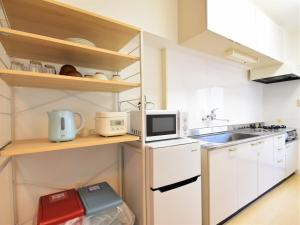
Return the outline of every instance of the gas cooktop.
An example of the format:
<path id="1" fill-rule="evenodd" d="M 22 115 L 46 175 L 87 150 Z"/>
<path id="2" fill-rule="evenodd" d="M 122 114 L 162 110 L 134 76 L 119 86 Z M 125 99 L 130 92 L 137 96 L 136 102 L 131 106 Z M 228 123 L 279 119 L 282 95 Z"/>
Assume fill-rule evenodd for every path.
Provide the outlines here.
<path id="1" fill-rule="evenodd" d="M 268 130 L 273 130 L 284 129 L 287 127 L 284 125 L 271 125 L 267 126 L 263 126 L 262 128 Z"/>

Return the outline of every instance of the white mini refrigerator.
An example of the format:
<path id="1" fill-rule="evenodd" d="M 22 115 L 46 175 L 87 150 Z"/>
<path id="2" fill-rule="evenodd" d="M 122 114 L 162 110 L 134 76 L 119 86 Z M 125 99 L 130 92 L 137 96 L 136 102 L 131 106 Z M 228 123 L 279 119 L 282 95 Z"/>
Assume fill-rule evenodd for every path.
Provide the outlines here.
<path id="1" fill-rule="evenodd" d="M 152 225 L 202 225 L 201 190 L 201 161 L 200 144 L 195 140 L 186 138 L 184 139 L 179 139 L 164 141 L 149 143 L 146 148 L 147 154 L 147 198 L 147 224 Z"/>

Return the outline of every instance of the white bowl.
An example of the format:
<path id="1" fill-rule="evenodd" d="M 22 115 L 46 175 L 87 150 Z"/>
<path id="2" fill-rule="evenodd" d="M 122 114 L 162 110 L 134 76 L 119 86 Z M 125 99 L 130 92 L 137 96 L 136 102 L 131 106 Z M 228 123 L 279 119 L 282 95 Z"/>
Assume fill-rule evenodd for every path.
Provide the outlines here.
<path id="1" fill-rule="evenodd" d="M 108 78 L 103 74 L 95 74 L 94 77 L 96 79 L 104 80 L 108 80 Z"/>
<path id="2" fill-rule="evenodd" d="M 69 41 L 75 43 L 76 43 L 92 47 L 96 47 L 96 45 L 92 42 L 88 40 L 81 38 L 67 38 L 64 40 Z"/>

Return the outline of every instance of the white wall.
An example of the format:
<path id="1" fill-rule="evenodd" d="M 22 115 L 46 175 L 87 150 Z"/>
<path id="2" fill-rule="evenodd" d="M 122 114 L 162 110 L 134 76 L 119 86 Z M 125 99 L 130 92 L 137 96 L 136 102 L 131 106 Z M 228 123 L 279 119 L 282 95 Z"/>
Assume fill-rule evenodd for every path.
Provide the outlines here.
<path id="1" fill-rule="evenodd" d="M 297 106 L 297 101 L 300 97 L 300 81 L 290 81 L 287 82 L 264 85 L 264 93 L 263 97 L 264 105 L 263 103 L 264 120 L 269 123 L 281 123 L 285 124 L 290 127 L 300 128 L 299 120 L 300 112 Z"/>
<path id="2" fill-rule="evenodd" d="M 144 60 L 144 94 L 145 94 L 147 98 L 147 102 L 151 102 L 154 103 L 154 107 L 153 105 L 149 105 L 149 107 L 157 109 L 161 109 L 162 105 L 162 90 L 163 86 L 162 81 L 162 71 L 161 50 L 157 48 L 146 46 L 145 45 L 144 53 L 145 51 Z"/>
<path id="3" fill-rule="evenodd" d="M 299 33 L 297 32 L 291 33 L 285 32 L 284 39 L 284 50 L 285 62 L 291 63 L 293 64 L 300 65 L 300 45 L 299 41 L 300 41 Z"/>
<path id="4" fill-rule="evenodd" d="M 263 89 L 261 84 L 248 81 L 246 69 L 231 63 L 208 56 L 181 50 L 172 50 L 168 49 L 166 52 L 167 82 L 168 80 L 167 95 L 167 107 L 171 109 L 181 109 L 189 112 L 190 128 L 195 128 L 225 124 L 234 124 L 252 122 L 259 122 L 263 120 L 262 113 L 262 103 Z M 221 108 L 217 113 L 217 118 L 224 119 L 229 119 L 230 123 L 218 122 L 208 124 L 202 122 L 201 118 L 209 113 L 212 108 Z"/>
<path id="5" fill-rule="evenodd" d="M 125 0 L 80 0 L 58 0 L 61 2 L 65 3 L 106 16 L 131 24 L 141 28 L 146 31 L 177 42 L 177 0 Z"/>

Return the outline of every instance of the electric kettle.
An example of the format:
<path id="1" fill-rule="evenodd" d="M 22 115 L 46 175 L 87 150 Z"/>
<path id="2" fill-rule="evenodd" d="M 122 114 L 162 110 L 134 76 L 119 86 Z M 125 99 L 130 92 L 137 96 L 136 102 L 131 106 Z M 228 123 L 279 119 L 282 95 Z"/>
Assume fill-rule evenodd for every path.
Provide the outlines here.
<path id="1" fill-rule="evenodd" d="M 84 127 L 84 125 L 85 121 L 83 116 L 81 113 L 73 112 L 69 110 L 53 110 L 55 111 L 47 112 L 49 121 L 48 128 L 48 137 L 50 141 L 57 142 L 69 141 L 74 140 L 79 131 Z M 76 128 L 75 117 L 77 114 L 80 118 L 80 124 L 79 128 Z"/>

